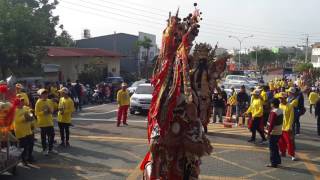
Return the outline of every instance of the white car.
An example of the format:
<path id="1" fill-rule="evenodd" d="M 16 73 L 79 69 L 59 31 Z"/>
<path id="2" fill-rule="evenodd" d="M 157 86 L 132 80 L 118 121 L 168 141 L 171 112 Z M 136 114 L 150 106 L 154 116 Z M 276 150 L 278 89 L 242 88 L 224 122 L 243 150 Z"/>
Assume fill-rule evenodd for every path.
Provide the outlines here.
<path id="1" fill-rule="evenodd" d="M 246 76 L 236 75 L 227 75 L 225 79 L 225 83 L 230 84 L 250 84 L 250 82 L 249 82 L 247 77 Z"/>
<path id="2" fill-rule="evenodd" d="M 142 79 L 138 81 L 135 81 L 128 89 L 128 90 L 131 96 L 134 92 L 135 92 L 138 86 L 139 85 L 145 83 L 146 83 L 146 79 Z"/>
<path id="3" fill-rule="evenodd" d="M 135 114 L 133 113 L 138 112 L 147 111 L 150 107 L 152 96 L 152 95 L 154 88 L 150 83 L 146 83 L 138 85 L 134 93 L 131 97 L 130 102 L 130 114 Z"/>

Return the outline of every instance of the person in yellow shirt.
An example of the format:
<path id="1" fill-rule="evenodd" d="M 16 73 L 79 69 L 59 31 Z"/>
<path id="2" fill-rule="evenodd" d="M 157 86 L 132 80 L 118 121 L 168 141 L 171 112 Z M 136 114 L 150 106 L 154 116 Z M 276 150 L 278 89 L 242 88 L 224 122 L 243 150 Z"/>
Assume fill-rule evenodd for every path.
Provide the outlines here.
<path id="1" fill-rule="evenodd" d="M 19 142 L 19 146 L 23 149 L 21 156 L 23 164 L 26 165 L 35 161 L 32 155 L 33 151 L 34 142 L 34 138 L 33 133 L 31 128 L 31 124 L 34 119 L 30 117 L 30 108 L 24 105 L 24 99 L 22 98 L 18 99 L 17 106 L 15 113 L 13 124 L 15 135 L 17 138 Z"/>
<path id="2" fill-rule="evenodd" d="M 16 96 L 20 96 L 23 97 L 25 105 L 28 106 L 30 106 L 30 103 L 28 95 L 26 93 L 22 92 L 23 87 L 22 84 L 18 83 L 16 85 Z"/>
<path id="3" fill-rule="evenodd" d="M 127 85 L 126 83 L 122 83 L 121 85 L 121 89 L 117 92 L 117 101 L 118 105 L 117 122 L 117 127 L 119 127 L 121 123 L 121 119 L 122 120 L 124 125 L 128 125 L 127 122 L 127 113 L 129 106 L 130 102 L 130 98 L 129 91 L 127 89 Z"/>
<path id="4" fill-rule="evenodd" d="M 308 100 L 309 98 L 310 110 L 310 114 L 312 114 L 312 109 L 314 108 L 315 110 L 315 106 L 319 98 L 319 96 L 317 92 L 316 94 L 316 89 L 313 87 L 312 86 L 311 93 L 309 95 Z"/>
<path id="5" fill-rule="evenodd" d="M 293 161 L 296 160 L 295 155 L 292 127 L 294 122 L 294 109 L 293 105 L 287 102 L 287 94 L 285 93 L 283 93 L 280 98 L 280 108 L 283 112 L 283 117 L 282 134 L 279 140 L 279 148 L 282 155 L 283 156 L 287 155 L 286 154 L 287 149 L 288 151 L 288 153 L 291 157 Z"/>
<path id="6" fill-rule="evenodd" d="M 71 125 L 72 113 L 73 113 L 75 109 L 73 100 L 68 96 L 69 92 L 69 90 L 65 87 L 58 91 L 61 93 L 61 97 L 59 101 L 58 110 L 58 124 L 60 132 L 61 142 L 60 146 L 63 147 L 70 147 L 69 138 L 69 133 L 70 135 L 69 128 Z"/>
<path id="7" fill-rule="evenodd" d="M 46 157 L 50 153 L 55 153 L 57 152 L 53 150 L 54 136 L 55 136 L 54 129 L 53 117 L 52 116 L 53 112 L 53 108 L 52 103 L 50 99 L 48 99 L 48 91 L 45 89 L 39 89 L 37 93 L 38 93 L 40 97 L 36 103 L 35 108 L 35 112 L 37 119 L 37 124 L 39 128 L 40 126 L 41 132 L 41 141 L 42 145 L 43 153 Z M 47 147 L 47 139 L 48 141 L 48 150 Z"/>
<path id="8" fill-rule="evenodd" d="M 275 85 L 273 81 L 274 80 L 271 80 L 268 85 L 269 85 L 269 88 L 271 92 L 274 92 L 275 90 Z"/>
<path id="9" fill-rule="evenodd" d="M 266 140 L 264 133 L 263 126 L 263 119 L 262 121 L 263 115 L 263 101 L 260 95 L 260 90 L 256 89 L 252 94 L 252 98 L 251 103 L 245 115 L 247 115 L 251 114 L 252 118 L 252 125 L 250 131 L 251 129 L 252 135 L 248 142 L 255 142 L 256 140 L 256 131 L 258 131 L 262 139 L 261 143 L 264 143 Z"/>

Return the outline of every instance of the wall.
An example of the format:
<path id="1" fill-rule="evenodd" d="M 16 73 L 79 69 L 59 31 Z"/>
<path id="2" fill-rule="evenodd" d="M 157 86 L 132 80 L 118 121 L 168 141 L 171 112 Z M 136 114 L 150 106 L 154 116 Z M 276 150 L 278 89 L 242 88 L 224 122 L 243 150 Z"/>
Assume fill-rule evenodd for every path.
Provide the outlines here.
<path id="1" fill-rule="evenodd" d="M 90 57 L 68 57 L 62 58 L 52 57 L 48 57 L 44 59 L 43 59 L 42 63 L 47 64 L 55 64 L 60 65 L 60 70 L 62 74 L 64 82 L 68 79 L 69 79 L 74 82 L 78 77 L 78 74 L 85 70 L 85 66 L 86 64 L 90 64 L 94 63 L 95 64 L 99 67 L 103 68 L 107 66 L 108 66 L 108 72 L 110 72 L 115 76 L 119 76 L 120 74 L 120 60 L 116 58 L 110 58 Z M 116 70 L 113 73 L 112 70 Z"/>
<path id="2" fill-rule="evenodd" d="M 138 36 L 122 33 L 117 33 L 119 34 L 114 34 L 86 39 L 78 40 L 76 42 L 76 47 L 81 48 L 100 48 L 106 50 L 117 52 L 124 56 L 126 57 L 121 58 L 121 71 L 124 71 L 132 73 L 137 73 L 138 65 L 138 51 L 136 45 L 137 39 L 138 41 Z"/>

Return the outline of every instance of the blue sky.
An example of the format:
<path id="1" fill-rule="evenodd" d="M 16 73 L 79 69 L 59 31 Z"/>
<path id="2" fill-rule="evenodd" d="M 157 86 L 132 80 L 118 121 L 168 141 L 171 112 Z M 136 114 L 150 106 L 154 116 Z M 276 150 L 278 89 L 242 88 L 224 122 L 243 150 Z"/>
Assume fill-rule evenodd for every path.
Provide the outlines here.
<path id="1" fill-rule="evenodd" d="M 201 23 L 200 33 L 197 42 L 206 42 L 214 44 L 218 41 L 220 47 L 231 48 L 238 48 L 239 44 L 236 40 L 228 38 L 229 35 L 237 36 L 241 38 L 252 34 L 255 37 L 244 40 L 243 48 L 249 48 L 255 46 L 264 46 L 269 47 L 282 45 L 287 46 L 304 45 L 306 40 L 306 34 L 310 34 L 310 43 L 320 41 L 320 24 L 318 18 L 320 4 L 320 0 L 200 0 L 196 1 L 186 0 L 102 0 L 60 0 L 60 3 L 54 13 L 60 16 L 60 21 L 68 32 L 72 35 L 74 39 L 80 39 L 82 30 L 86 28 L 90 29 L 92 36 L 99 36 L 119 32 L 134 34 L 138 34 L 139 31 L 156 34 L 158 45 L 161 40 L 161 35 L 169 11 L 175 11 L 179 6 L 181 16 L 185 16 L 194 9 L 193 3 L 197 2 L 199 7 L 203 13 L 203 20 Z"/>

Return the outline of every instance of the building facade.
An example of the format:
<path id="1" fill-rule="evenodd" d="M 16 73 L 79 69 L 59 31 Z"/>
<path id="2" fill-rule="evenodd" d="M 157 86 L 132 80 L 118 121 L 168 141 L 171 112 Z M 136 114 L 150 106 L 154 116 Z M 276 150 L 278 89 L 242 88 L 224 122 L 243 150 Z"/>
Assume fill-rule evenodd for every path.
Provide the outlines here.
<path id="1" fill-rule="evenodd" d="M 319 68 L 320 66 L 320 42 L 318 42 L 312 45 L 312 51 L 311 62 L 313 65 L 313 67 Z"/>
<path id="2" fill-rule="evenodd" d="M 123 55 L 120 66 L 121 72 L 125 72 L 133 74 L 137 74 L 140 68 L 140 62 L 143 61 L 143 58 L 146 52 L 143 48 L 138 48 L 137 42 L 144 39 L 144 37 L 151 39 L 152 43 L 152 48 L 150 48 L 150 52 L 149 57 L 150 61 L 157 53 L 156 36 L 148 33 L 139 32 L 138 36 L 124 33 L 116 33 L 108 35 L 78 40 L 76 42 L 76 47 L 81 48 L 99 48 L 112 51 L 117 52 Z"/>
<path id="3" fill-rule="evenodd" d="M 78 75 L 82 72 L 86 70 L 89 66 L 93 66 L 96 68 L 104 69 L 109 75 L 116 76 L 120 76 L 120 59 L 123 57 L 120 54 L 100 49 L 76 48 L 49 47 L 47 55 L 42 61 L 45 74 L 45 79 L 52 81 L 65 81 L 69 78 L 73 82 L 78 79 Z"/>

